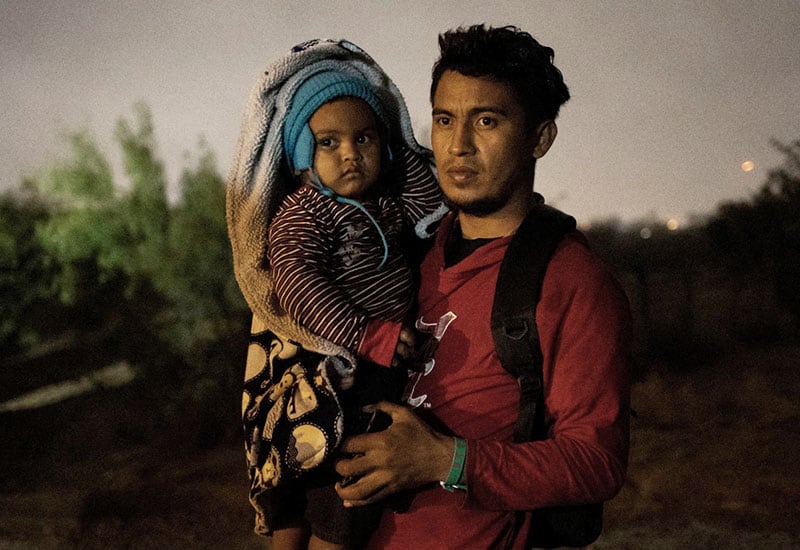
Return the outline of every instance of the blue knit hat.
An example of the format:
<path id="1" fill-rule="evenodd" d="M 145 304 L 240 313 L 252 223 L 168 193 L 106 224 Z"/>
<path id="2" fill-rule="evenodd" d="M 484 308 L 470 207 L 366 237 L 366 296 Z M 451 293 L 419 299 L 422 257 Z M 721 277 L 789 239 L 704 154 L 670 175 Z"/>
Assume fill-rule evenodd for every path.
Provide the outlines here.
<path id="1" fill-rule="evenodd" d="M 372 85 L 365 79 L 336 70 L 328 70 L 312 75 L 299 86 L 292 97 L 291 105 L 287 111 L 284 122 L 283 142 L 284 150 L 289 167 L 293 173 L 312 167 L 315 145 L 313 135 L 308 122 L 318 108 L 337 97 L 352 96 L 364 100 L 373 110 L 385 129 L 385 118 L 381 103 L 376 94 Z"/>

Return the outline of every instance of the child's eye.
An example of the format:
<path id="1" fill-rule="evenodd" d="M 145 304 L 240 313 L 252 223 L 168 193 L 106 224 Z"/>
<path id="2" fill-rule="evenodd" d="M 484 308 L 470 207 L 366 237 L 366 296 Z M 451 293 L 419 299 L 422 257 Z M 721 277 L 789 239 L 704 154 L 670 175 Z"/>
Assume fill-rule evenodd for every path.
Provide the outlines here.
<path id="1" fill-rule="evenodd" d="M 332 147 L 334 144 L 334 140 L 330 138 L 322 138 L 317 140 L 316 144 L 320 147 Z"/>
<path id="2" fill-rule="evenodd" d="M 370 129 L 368 129 L 361 134 L 356 136 L 356 142 L 361 145 L 366 144 L 373 144 L 379 142 L 379 137 L 378 133 Z"/>

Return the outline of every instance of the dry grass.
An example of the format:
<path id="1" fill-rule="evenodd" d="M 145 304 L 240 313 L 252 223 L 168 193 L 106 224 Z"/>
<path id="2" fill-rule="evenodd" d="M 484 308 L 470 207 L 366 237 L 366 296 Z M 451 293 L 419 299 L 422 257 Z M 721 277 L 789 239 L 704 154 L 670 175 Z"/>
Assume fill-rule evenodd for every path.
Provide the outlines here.
<path id="1" fill-rule="evenodd" d="M 682 374 L 655 372 L 634 387 L 633 403 L 639 417 L 633 419 L 630 479 L 618 497 L 606 506 L 606 530 L 594 549 L 800 549 L 799 497 L 800 459 L 800 347 L 774 347 L 762 350 L 741 350 L 728 354 L 709 367 Z M 167 439 L 155 446 L 119 438 L 119 428 L 107 427 L 95 411 L 109 412 L 108 403 L 80 401 L 55 407 L 15 419 L 17 432 L 33 439 L 37 426 L 50 426 L 53 431 L 49 456 L 44 454 L 48 442 L 26 449 L 19 440 L 5 450 L 0 487 L 0 548 L 265 548 L 265 541 L 252 534 L 242 449 L 238 441 L 209 451 L 192 451 L 192 446 Z M 64 427 L 57 422 L 61 418 L 84 418 Z M 125 404 L 118 404 L 117 417 L 122 417 Z"/>
<path id="2" fill-rule="evenodd" d="M 631 460 L 628 483 L 619 496 L 607 506 L 607 532 L 596 548 L 800 548 L 800 497 L 797 490 L 800 485 L 800 404 L 796 398 L 800 389 L 800 349 L 793 346 L 756 351 L 742 350 L 728 355 L 710 367 L 688 375 L 653 373 L 633 389 L 633 405 L 639 416 L 633 420 Z"/>

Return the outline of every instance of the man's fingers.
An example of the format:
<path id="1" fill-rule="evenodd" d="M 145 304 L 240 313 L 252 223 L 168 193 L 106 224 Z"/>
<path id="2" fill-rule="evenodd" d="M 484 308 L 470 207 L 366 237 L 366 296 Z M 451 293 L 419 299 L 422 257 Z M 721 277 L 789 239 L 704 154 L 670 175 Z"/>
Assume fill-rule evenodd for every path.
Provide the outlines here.
<path id="1" fill-rule="evenodd" d="M 366 499 L 357 500 L 353 500 L 343 499 L 343 503 L 344 507 L 348 508 L 362 506 L 372 504 L 380 501 L 391 494 L 387 490 L 383 490 L 379 492 Z"/>
<path id="2" fill-rule="evenodd" d="M 340 482 L 335 485 L 335 489 L 346 507 L 360 506 L 373 503 L 379 501 L 390 493 L 386 484 L 379 481 L 379 477 L 377 473 L 373 473 L 357 478 L 346 486 L 342 486 Z"/>
<path id="3" fill-rule="evenodd" d="M 343 477 L 353 477 L 362 476 L 372 470 L 371 469 L 367 461 L 361 453 L 352 457 L 338 459 L 334 466 L 336 472 Z"/>
<path id="4" fill-rule="evenodd" d="M 376 404 L 369 406 L 369 410 L 377 410 L 391 418 L 392 424 L 382 431 L 354 436 L 343 441 L 342 452 L 357 455 L 339 459 L 335 466 L 337 473 L 348 479 L 344 487 L 340 483 L 336 485 L 336 491 L 348 507 L 359 506 L 376 502 L 397 491 L 410 487 L 419 480 L 426 482 L 431 478 L 425 472 L 427 466 L 427 453 L 414 448 L 414 434 L 425 436 L 424 427 L 411 408 L 386 401 L 382 401 Z M 448 438 L 450 445 L 447 458 L 448 464 L 452 454 L 452 438 Z"/>
<path id="5" fill-rule="evenodd" d="M 387 414 L 394 420 L 403 416 L 410 413 L 407 407 L 400 405 L 387 401 L 381 401 L 372 406 L 376 407 L 375 408 Z"/>
<path id="6" fill-rule="evenodd" d="M 375 434 L 366 433 L 348 437 L 341 443 L 340 452 L 356 455 L 365 453 L 367 449 L 371 448 L 369 438 Z"/>

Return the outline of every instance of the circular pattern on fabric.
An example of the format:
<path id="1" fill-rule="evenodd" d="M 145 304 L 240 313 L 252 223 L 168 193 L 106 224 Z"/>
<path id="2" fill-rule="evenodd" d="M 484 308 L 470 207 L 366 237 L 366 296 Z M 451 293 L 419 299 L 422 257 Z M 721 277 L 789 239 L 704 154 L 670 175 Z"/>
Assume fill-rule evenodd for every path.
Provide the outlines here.
<path id="1" fill-rule="evenodd" d="M 266 351 L 262 345 L 256 342 L 251 342 L 248 347 L 245 372 L 245 382 L 252 379 L 264 370 L 268 363 L 268 356 Z"/>
<path id="2" fill-rule="evenodd" d="M 303 423 L 296 426 L 292 429 L 287 450 L 287 462 L 292 468 L 296 468 L 302 470 L 308 470 L 317 466 L 326 458 L 327 440 L 324 431 L 315 425 Z"/>

